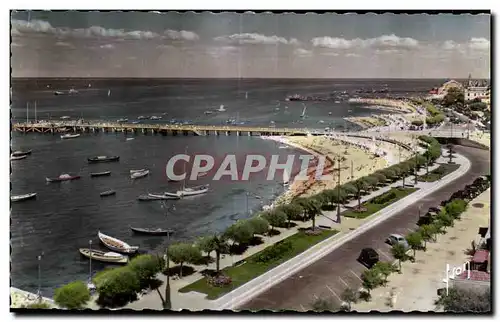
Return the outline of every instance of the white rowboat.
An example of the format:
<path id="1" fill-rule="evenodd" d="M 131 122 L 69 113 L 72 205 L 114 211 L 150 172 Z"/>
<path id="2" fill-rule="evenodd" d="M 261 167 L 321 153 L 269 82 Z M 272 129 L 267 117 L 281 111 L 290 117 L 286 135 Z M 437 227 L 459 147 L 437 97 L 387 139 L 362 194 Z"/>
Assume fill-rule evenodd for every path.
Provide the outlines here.
<path id="1" fill-rule="evenodd" d="M 110 236 L 108 236 L 104 234 L 99 231 L 98 233 L 98 237 L 103 244 L 108 248 L 114 251 L 116 251 L 122 253 L 128 253 L 126 254 L 134 253 L 138 250 L 139 246 L 131 246 L 128 244 L 120 240 Z"/>

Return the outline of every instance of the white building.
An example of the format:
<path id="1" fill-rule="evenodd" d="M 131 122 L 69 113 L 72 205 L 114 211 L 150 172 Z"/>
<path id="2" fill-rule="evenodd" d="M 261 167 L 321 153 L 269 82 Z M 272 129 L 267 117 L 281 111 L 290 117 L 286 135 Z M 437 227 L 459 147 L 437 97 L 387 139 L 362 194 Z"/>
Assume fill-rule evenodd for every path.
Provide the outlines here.
<path id="1" fill-rule="evenodd" d="M 489 84 L 485 81 L 477 80 L 472 80 L 470 73 L 469 78 L 466 84 L 464 92 L 464 97 L 465 101 L 470 101 L 476 99 L 480 99 L 481 101 L 485 100 L 489 100 L 490 92 L 490 88 Z"/>

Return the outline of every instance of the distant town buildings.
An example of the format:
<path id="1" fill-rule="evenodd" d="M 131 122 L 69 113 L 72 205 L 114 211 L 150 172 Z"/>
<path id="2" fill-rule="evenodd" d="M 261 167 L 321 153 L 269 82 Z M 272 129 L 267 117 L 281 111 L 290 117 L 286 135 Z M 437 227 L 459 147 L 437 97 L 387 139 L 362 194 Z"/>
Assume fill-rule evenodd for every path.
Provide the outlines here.
<path id="1" fill-rule="evenodd" d="M 450 80 L 444 83 L 441 87 L 437 88 L 433 88 L 429 93 L 429 99 L 441 99 L 452 89 L 457 89 L 463 92 L 465 101 L 471 101 L 477 99 L 489 105 L 490 105 L 490 83 L 486 80 L 473 80 L 469 73 L 469 77 L 467 81 L 463 83 L 455 80 Z"/>
<path id="2" fill-rule="evenodd" d="M 465 87 L 464 93 L 464 97 L 465 101 L 470 101 L 475 99 L 484 100 L 488 105 L 490 98 L 490 86 L 487 81 L 483 80 L 472 80 L 470 73 L 469 77 Z"/>

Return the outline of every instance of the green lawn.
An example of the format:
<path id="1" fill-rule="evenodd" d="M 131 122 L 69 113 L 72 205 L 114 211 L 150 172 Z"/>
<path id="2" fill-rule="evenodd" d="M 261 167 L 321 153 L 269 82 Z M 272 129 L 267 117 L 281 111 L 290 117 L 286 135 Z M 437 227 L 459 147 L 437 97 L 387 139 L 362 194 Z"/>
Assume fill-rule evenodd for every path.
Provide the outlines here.
<path id="1" fill-rule="evenodd" d="M 193 291 L 207 294 L 207 299 L 213 300 L 233 290 L 251 280 L 294 257 L 308 249 L 314 245 L 336 234 L 339 231 L 333 230 L 323 230 L 321 234 L 317 236 L 311 236 L 307 235 L 303 232 L 299 232 L 283 240 L 290 242 L 294 246 L 286 254 L 282 254 L 279 258 L 263 263 L 257 262 L 257 258 L 264 250 L 253 255 L 247 258 L 245 263 L 237 267 L 231 266 L 222 270 L 226 275 L 232 277 L 232 284 L 224 287 L 215 287 L 208 284 L 205 277 L 179 290 L 182 293 Z M 269 245 L 266 249 L 273 246 Z"/>
<path id="2" fill-rule="evenodd" d="M 341 215 L 345 217 L 357 218 L 358 219 L 363 219 L 377 212 L 395 202 L 401 199 L 418 190 L 418 188 L 393 188 L 385 193 L 379 196 L 373 198 L 363 203 L 362 202 L 362 207 L 366 208 L 367 210 L 363 212 L 357 212 L 350 210 L 345 211 Z M 392 193 L 396 195 L 389 200 L 381 204 L 372 202 L 377 198 L 384 198 Z"/>
<path id="3" fill-rule="evenodd" d="M 459 164 L 442 164 L 436 169 L 432 171 L 425 175 L 419 177 L 418 180 L 420 181 L 429 182 L 433 182 L 439 180 L 443 177 L 453 172 L 459 168 Z"/>

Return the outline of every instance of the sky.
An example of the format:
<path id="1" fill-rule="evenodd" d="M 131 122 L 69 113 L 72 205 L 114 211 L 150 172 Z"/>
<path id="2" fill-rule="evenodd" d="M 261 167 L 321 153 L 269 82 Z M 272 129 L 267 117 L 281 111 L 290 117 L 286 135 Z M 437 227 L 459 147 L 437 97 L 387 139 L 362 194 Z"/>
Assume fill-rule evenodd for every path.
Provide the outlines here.
<path id="1" fill-rule="evenodd" d="M 470 73 L 475 78 L 490 78 L 490 15 L 414 14 L 315 14 L 227 13 L 91 12 L 52 12 L 48 11 L 30 12 L 11 12 L 11 64 L 13 77 L 131 77 L 222 78 L 466 78 Z"/>

